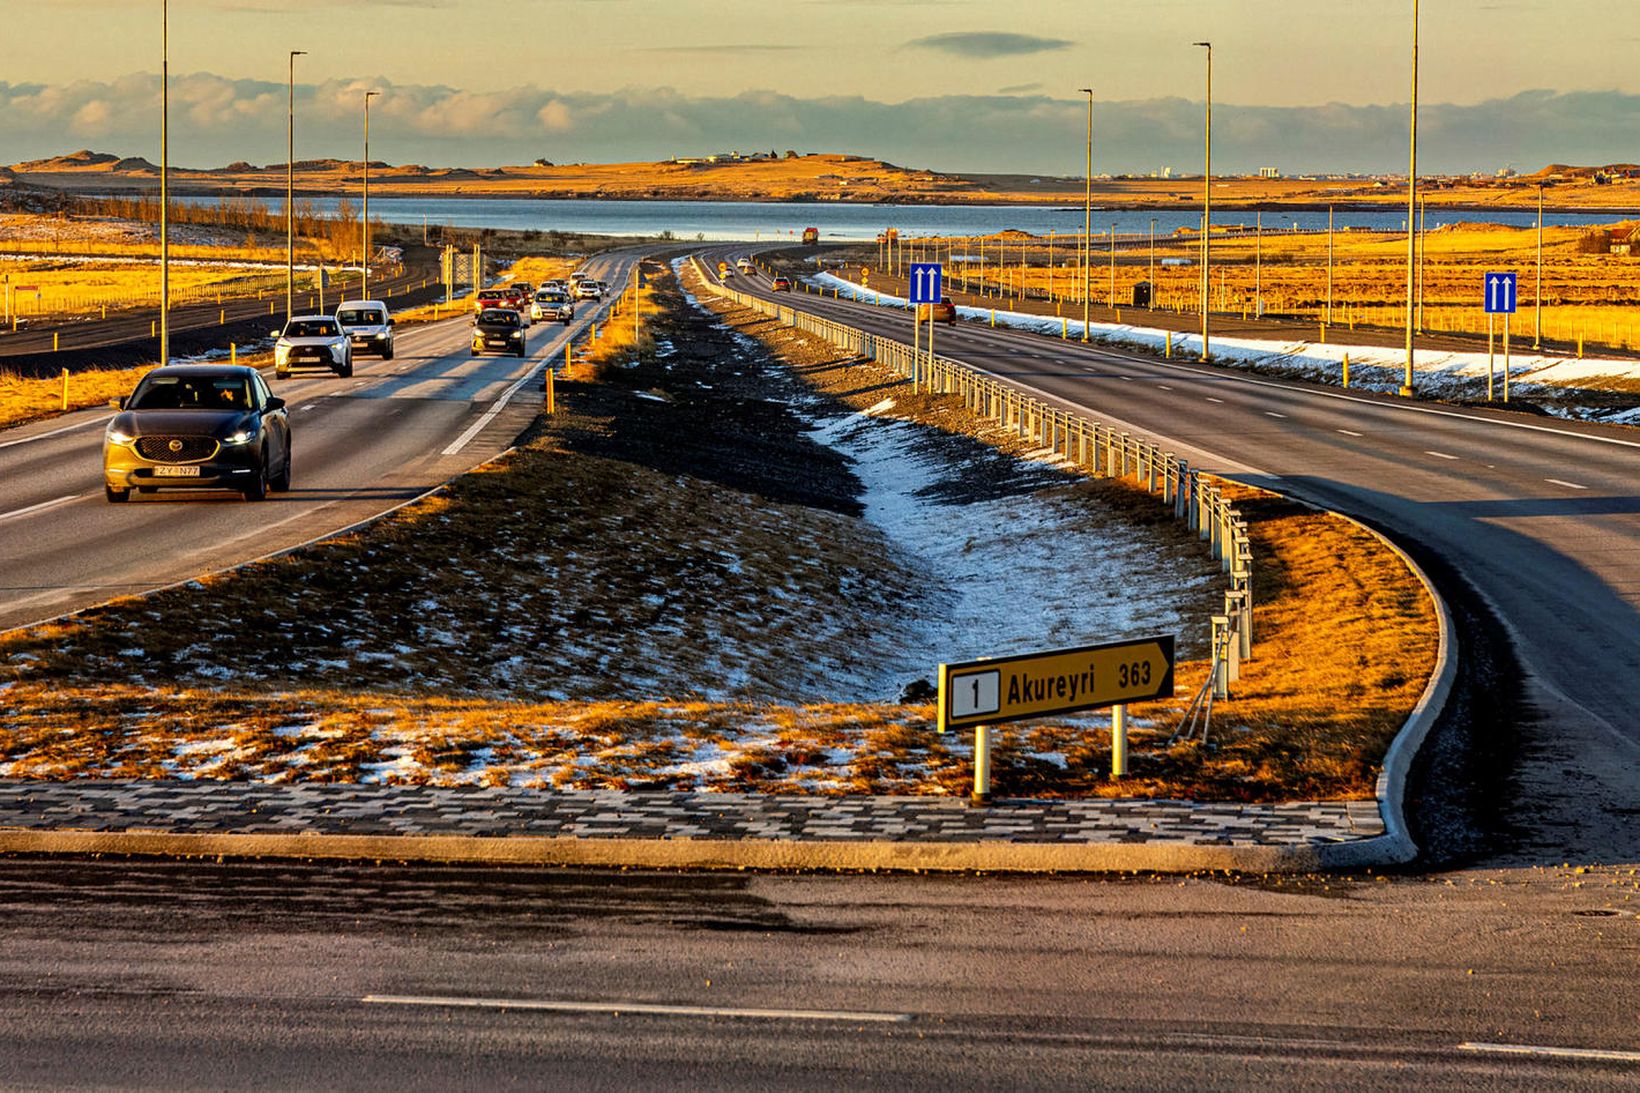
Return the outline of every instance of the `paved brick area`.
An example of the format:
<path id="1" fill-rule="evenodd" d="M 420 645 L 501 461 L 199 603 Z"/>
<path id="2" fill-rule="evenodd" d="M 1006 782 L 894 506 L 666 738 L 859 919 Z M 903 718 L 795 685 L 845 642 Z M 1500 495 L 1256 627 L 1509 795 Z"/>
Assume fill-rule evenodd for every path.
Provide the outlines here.
<path id="1" fill-rule="evenodd" d="M 298 834 L 601 838 L 964 843 L 1103 844 L 1300 847 L 1356 842 L 1385 833 L 1376 801 L 1258 805 L 1127 799 L 1074 801 L 1002 800 L 978 809 L 961 800 L 910 797 L 816 798 L 691 793 L 549 792 L 510 789 L 133 781 L 33 782 L 0 780 L 0 831 L 162 832 L 169 834 Z"/>

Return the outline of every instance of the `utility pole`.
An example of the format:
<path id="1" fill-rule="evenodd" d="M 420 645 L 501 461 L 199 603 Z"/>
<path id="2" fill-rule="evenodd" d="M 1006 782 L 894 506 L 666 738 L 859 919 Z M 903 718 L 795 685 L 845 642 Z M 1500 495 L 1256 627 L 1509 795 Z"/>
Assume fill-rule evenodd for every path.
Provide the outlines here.
<path id="1" fill-rule="evenodd" d="M 159 338 L 159 360 L 161 365 L 168 365 L 170 360 L 169 315 L 168 133 L 168 0 L 162 0 L 162 132 L 160 234 L 161 267 Z"/>
<path id="2" fill-rule="evenodd" d="M 371 99 L 381 93 L 377 91 L 365 91 L 364 96 L 364 136 L 362 242 L 363 251 L 361 269 L 360 299 L 369 299 L 368 281 L 371 252 L 371 228 L 368 209 L 370 160 L 369 155 L 369 111 Z"/>
<path id="3" fill-rule="evenodd" d="M 1116 256 L 1115 239 L 1117 224 L 1113 221 L 1110 226 L 1109 245 L 1109 271 L 1108 306 L 1113 309 L 1115 308 L 1114 290 L 1115 286 L 1115 266 Z"/>
<path id="4" fill-rule="evenodd" d="M 1091 210 L 1091 181 L 1093 114 L 1093 88 L 1080 88 L 1088 97 L 1086 170 L 1085 177 L 1085 220 L 1081 258 L 1083 317 L 1083 342 L 1089 341 L 1090 308 Z"/>
<path id="5" fill-rule="evenodd" d="M 287 125 L 287 168 L 286 217 L 287 239 L 286 318 L 287 325 L 294 312 L 294 221 L 293 196 L 294 136 L 294 60 L 297 56 L 306 55 L 304 51 L 291 50 L 288 57 L 289 71 Z"/>
<path id="6" fill-rule="evenodd" d="M 1544 187 L 1541 182 L 1537 185 L 1538 207 L 1537 230 L 1537 260 L 1536 283 L 1534 306 L 1534 349 L 1540 349 L 1542 337 L 1542 306 L 1543 246 Z"/>
<path id="7" fill-rule="evenodd" d="M 1415 219 L 1417 192 L 1418 38 L 1419 18 L 1419 0 L 1413 0 L 1412 48 L 1411 53 L 1411 102 L 1409 144 L 1409 182 L 1407 223 L 1408 241 L 1407 264 L 1407 307 L 1405 337 L 1405 372 L 1400 394 L 1404 397 L 1413 397 L 1416 343 L 1414 323 Z"/>
<path id="8" fill-rule="evenodd" d="M 1328 217 L 1328 239 L 1327 252 L 1328 256 L 1325 319 L 1327 326 L 1332 324 L 1333 285 L 1334 265 L 1334 207 L 1329 204 Z"/>
<path id="9" fill-rule="evenodd" d="M 1155 234 L 1157 219 L 1153 216 L 1150 220 L 1149 259 L 1149 283 L 1150 287 L 1147 300 L 1149 309 L 1154 311 L 1157 291 L 1157 287 L 1155 275 Z"/>
<path id="10" fill-rule="evenodd" d="M 1204 40 L 1193 44 L 1206 49 L 1206 105 L 1204 147 L 1204 192 L 1201 249 L 1202 274 L 1201 279 L 1201 304 L 1202 338 L 1200 358 L 1204 363 L 1210 358 L 1210 277 L 1211 189 L 1212 181 L 1211 158 L 1212 77 L 1212 44 Z"/>

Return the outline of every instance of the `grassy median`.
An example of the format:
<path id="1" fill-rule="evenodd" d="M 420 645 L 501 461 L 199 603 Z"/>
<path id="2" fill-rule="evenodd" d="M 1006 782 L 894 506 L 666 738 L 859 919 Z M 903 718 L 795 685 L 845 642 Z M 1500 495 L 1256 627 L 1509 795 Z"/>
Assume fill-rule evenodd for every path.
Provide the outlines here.
<path id="1" fill-rule="evenodd" d="M 1172 587 L 1183 649 L 1199 658 L 1219 578 L 1205 551 L 1142 492 L 1052 466 L 948 399 L 910 395 L 903 384 L 819 342 L 732 308 L 704 316 L 657 276 L 646 353 L 610 350 L 597 374 L 558 384 L 561 414 L 538 424 L 513 453 L 365 530 L 235 572 L 0 638 L 0 777 L 171 777 L 780 792 L 965 794 L 968 739 L 936 735 L 924 687 L 933 665 L 886 678 L 923 621 L 949 608 L 941 577 L 859 516 L 861 488 L 846 458 L 819 443 L 794 399 L 865 428 L 886 428 L 940 474 L 928 493 L 973 530 L 970 550 L 1019 540 L 1024 525 L 995 514 L 1058 513 L 1050 533 L 1073 554 L 1122 541 L 1155 566 L 1146 581 Z M 1002 732 L 994 763 L 997 792 L 1049 796 L 1154 795 L 1257 799 L 1370 796 L 1377 760 L 1424 684 L 1435 647 L 1430 604 L 1399 560 L 1354 526 L 1264 494 L 1245 498 L 1258 558 L 1259 644 L 1232 702 L 1218 706 L 1210 746 L 1165 743 L 1204 664 L 1181 665 L 1179 698 L 1136 709 L 1132 778 L 1111 782 L 1103 716 L 1051 720 Z M 904 678 L 905 693 L 839 702 L 838 681 Z"/>

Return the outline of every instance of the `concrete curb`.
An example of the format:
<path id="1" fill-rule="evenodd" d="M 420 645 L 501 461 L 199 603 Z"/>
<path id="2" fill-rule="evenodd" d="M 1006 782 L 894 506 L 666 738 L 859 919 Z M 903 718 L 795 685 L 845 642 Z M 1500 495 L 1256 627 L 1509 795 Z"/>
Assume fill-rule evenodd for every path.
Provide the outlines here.
<path id="1" fill-rule="evenodd" d="M 1248 846 L 1104 843 L 1058 844 L 1005 842 L 849 841 L 749 839 L 520 837 L 298 834 L 184 834 L 148 831 L 109 832 L 0 830 L 0 854 L 49 854 L 397 861 L 548 866 L 634 867 L 652 869 L 1075 873 L 1137 871 L 1171 873 L 1213 870 L 1248 872 L 1303 872 L 1327 867 L 1325 846 Z"/>
<path id="2" fill-rule="evenodd" d="M 1449 608 L 1430 578 L 1410 555 L 1381 532 L 1347 515 L 1326 510 L 1371 534 L 1395 554 L 1422 583 L 1434 606 L 1438 629 L 1437 664 L 1419 700 L 1387 750 L 1374 791 L 1385 827 L 1384 835 L 1354 843 L 1325 847 L 1321 859 L 1325 868 L 1348 868 L 1372 865 L 1403 864 L 1414 860 L 1420 851 L 1407 830 L 1405 814 L 1405 789 L 1411 766 L 1430 731 L 1444 709 L 1457 675 L 1458 663 L 1457 640 Z"/>

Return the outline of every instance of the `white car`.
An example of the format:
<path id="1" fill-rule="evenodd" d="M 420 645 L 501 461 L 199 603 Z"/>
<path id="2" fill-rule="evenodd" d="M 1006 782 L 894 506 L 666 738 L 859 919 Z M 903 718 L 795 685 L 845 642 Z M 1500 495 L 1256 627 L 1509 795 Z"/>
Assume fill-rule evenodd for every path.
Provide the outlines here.
<path id="1" fill-rule="evenodd" d="M 572 322 L 575 316 L 575 302 L 563 291 L 556 291 L 543 288 L 534 295 L 530 308 L 531 317 L 538 321 L 558 321 L 565 324 Z"/>
<path id="2" fill-rule="evenodd" d="M 354 352 L 368 352 L 376 354 L 386 360 L 394 359 L 394 321 L 386 304 L 379 301 L 345 301 L 337 306 L 335 318 L 349 336 Z"/>
<path id="3" fill-rule="evenodd" d="M 274 350 L 276 378 L 287 379 L 297 367 L 324 367 L 343 377 L 350 377 L 353 373 L 353 352 L 349 336 L 335 318 L 325 315 L 292 316 L 282 331 L 271 332 L 276 339 Z"/>
<path id="4" fill-rule="evenodd" d="M 581 299 L 597 300 L 602 297 L 603 291 L 597 281 L 588 279 L 580 282 L 576 289 L 576 296 Z"/>

